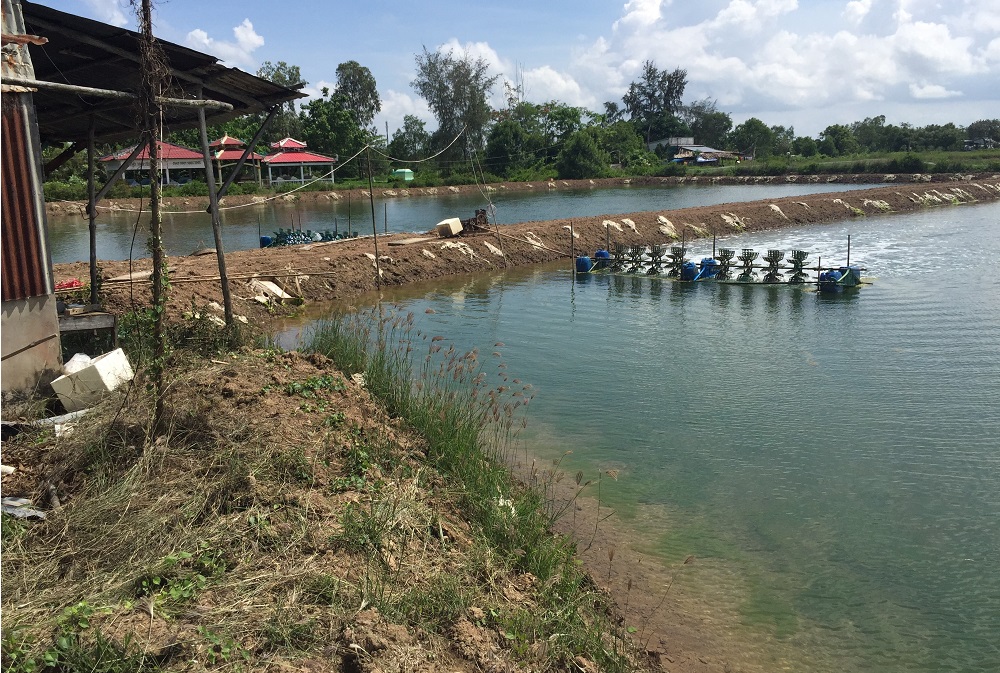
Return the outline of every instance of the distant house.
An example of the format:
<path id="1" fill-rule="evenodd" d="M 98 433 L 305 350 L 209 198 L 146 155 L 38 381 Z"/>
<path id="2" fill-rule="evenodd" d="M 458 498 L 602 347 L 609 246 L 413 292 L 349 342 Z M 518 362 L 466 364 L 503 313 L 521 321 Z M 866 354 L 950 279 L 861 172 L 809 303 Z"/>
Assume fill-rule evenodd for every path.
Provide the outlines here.
<path id="1" fill-rule="evenodd" d="M 162 184 L 182 184 L 189 181 L 197 175 L 204 176 L 205 162 L 202 153 L 160 140 L 157 144 L 159 159 L 159 166 Z M 148 145 L 146 145 L 136 157 L 125 172 L 124 179 L 131 184 L 148 184 L 148 175 L 150 166 Z M 114 173 L 135 149 L 135 145 L 99 159 L 106 172 Z"/>
<path id="2" fill-rule="evenodd" d="M 212 160 L 217 169 L 219 183 L 222 182 L 223 169 L 237 164 L 245 152 L 246 143 L 239 139 L 226 135 L 210 143 L 209 146 L 212 153 Z M 248 165 L 254 173 L 254 179 L 259 183 L 261 179 L 261 162 L 264 156 L 252 151 L 248 156 L 244 166 L 244 171 Z"/>
<path id="3" fill-rule="evenodd" d="M 679 146 L 688 146 L 695 145 L 695 139 L 692 137 L 668 137 L 653 141 L 647 144 L 647 149 L 652 152 L 654 152 L 659 148 L 675 148 Z"/>
<path id="4" fill-rule="evenodd" d="M 976 138 L 974 139 L 969 139 L 965 140 L 963 149 L 967 151 L 986 149 L 993 149 L 999 144 L 991 138 Z"/>
<path id="5" fill-rule="evenodd" d="M 740 158 L 738 154 L 713 148 L 708 146 L 691 144 L 689 145 L 680 145 L 675 147 L 674 158 L 671 160 L 676 163 L 713 164 L 719 165 L 723 160 L 729 159 L 736 160 Z"/>
<path id="6" fill-rule="evenodd" d="M 331 157 L 308 151 L 306 143 L 292 138 L 286 138 L 270 145 L 275 152 L 262 158 L 262 163 L 267 166 L 269 184 L 285 182 L 289 181 L 302 183 L 318 179 L 334 182 L 333 169 L 339 157 Z"/>

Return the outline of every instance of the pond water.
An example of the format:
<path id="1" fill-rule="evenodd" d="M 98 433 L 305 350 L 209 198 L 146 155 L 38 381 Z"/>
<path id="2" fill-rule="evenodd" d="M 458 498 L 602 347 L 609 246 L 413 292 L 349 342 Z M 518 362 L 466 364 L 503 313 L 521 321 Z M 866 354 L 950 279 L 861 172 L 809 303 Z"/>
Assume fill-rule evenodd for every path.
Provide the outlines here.
<path id="1" fill-rule="evenodd" d="M 725 247 L 803 248 L 832 262 L 845 258 L 847 233 L 852 235 L 851 261 L 864 265 L 876 282 L 851 295 L 824 296 L 801 288 L 678 283 L 656 278 L 570 274 L 567 264 L 484 275 L 385 296 L 416 314 L 417 328 L 445 336 L 460 349 L 502 343 L 509 374 L 534 384 L 537 394 L 530 407 L 528 448 L 537 455 L 554 458 L 571 449 L 565 471 L 617 469 L 619 479 L 601 495 L 651 552 L 671 564 L 693 553 L 700 561 L 683 575 L 679 590 L 735 615 L 739 639 L 775 650 L 774 661 L 800 661 L 798 671 L 994 671 L 1000 669 L 1000 278 L 994 265 L 1000 256 L 1000 203 L 933 210 L 726 239 Z"/>
<path id="2" fill-rule="evenodd" d="M 821 184 L 804 185 L 788 184 L 766 185 L 639 186 L 604 189 L 550 190 L 541 186 L 537 192 L 497 192 L 490 194 L 500 224 L 584 216 L 663 210 L 872 187 L 872 185 Z M 270 236 L 279 228 L 372 234 L 372 206 L 369 201 L 345 200 L 292 204 L 276 201 L 253 207 L 230 208 L 222 211 L 223 247 L 227 252 L 258 248 L 261 234 Z M 477 208 L 487 207 L 486 197 L 474 194 L 452 194 L 441 188 L 443 193 L 435 197 L 377 198 L 374 205 L 377 232 L 427 232 L 443 219 L 452 217 L 471 218 Z M 148 257 L 147 247 L 149 216 L 101 209 L 97 224 L 97 256 L 101 261 Z M 168 255 L 186 255 L 200 248 L 215 246 L 209 214 L 200 211 L 191 213 L 166 213 L 163 217 L 163 244 Z M 88 220 L 78 217 L 53 217 L 48 220 L 49 242 L 54 264 L 89 260 Z"/>

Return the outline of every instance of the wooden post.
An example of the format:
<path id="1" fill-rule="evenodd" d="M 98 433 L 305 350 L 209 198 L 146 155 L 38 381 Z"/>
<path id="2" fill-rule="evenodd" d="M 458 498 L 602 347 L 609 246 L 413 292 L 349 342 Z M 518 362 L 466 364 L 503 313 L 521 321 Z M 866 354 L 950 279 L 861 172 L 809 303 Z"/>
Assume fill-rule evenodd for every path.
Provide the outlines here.
<path id="1" fill-rule="evenodd" d="M 90 305 L 98 304 L 98 289 L 96 225 L 96 213 L 95 138 L 95 118 L 91 115 L 88 133 L 87 156 L 88 160 L 87 175 L 89 238 L 90 293 Z"/>
<path id="2" fill-rule="evenodd" d="M 576 261 L 575 244 L 575 240 L 573 226 L 571 221 L 569 228 L 570 233 L 571 251 L 572 265 L 573 271 L 574 277 L 576 273 Z"/>
<path id="3" fill-rule="evenodd" d="M 229 187 L 236 177 L 249 156 L 254 153 L 254 150 L 269 123 L 272 119 L 277 109 L 276 105 L 269 110 L 268 116 L 263 121 L 252 139 L 245 149 L 243 154 L 226 180 L 218 189 L 218 197 L 220 198 L 225 195 Z M 261 184 L 262 178 L 262 173 L 260 169 L 260 164 L 258 160 L 254 160 L 258 183 Z"/>
<path id="4" fill-rule="evenodd" d="M 205 161 L 205 170 L 209 199 L 209 207 L 218 263 L 223 300 L 224 312 L 226 323 L 231 326 L 234 321 L 232 303 L 222 238 L 218 198 L 216 190 L 215 175 L 212 165 L 207 133 L 206 115 L 203 108 L 199 108 L 198 113 L 200 136 L 203 156 Z"/>
<path id="5" fill-rule="evenodd" d="M 384 234 L 387 234 L 387 203 L 384 203 Z"/>
<path id="6" fill-rule="evenodd" d="M 372 167 L 370 157 L 370 146 L 367 151 L 368 161 L 369 194 L 371 210 L 373 233 L 375 256 L 376 282 L 377 289 L 381 287 L 380 270 L 380 264 L 378 251 L 376 223 L 375 214 L 373 192 L 373 186 Z"/>
<path id="7" fill-rule="evenodd" d="M 847 259 L 846 266 L 850 266 L 850 262 L 851 240 L 851 236 L 852 235 L 848 234 L 847 241 Z"/>

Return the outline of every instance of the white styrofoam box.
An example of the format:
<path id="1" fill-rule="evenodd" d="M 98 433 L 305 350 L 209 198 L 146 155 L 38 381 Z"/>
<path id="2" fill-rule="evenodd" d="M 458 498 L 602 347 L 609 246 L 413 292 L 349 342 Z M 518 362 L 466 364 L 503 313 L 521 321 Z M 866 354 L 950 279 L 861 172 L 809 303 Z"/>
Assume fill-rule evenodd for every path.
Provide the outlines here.
<path id="1" fill-rule="evenodd" d="M 436 229 L 439 236 L 444 237 L 451 237 L 456 236 L 462 232 L 463 228 L 462 221 L 458 218 L 449 218 L 440 222 L 436 225 Z"/>
<path id="2" fill-rule="evenodd" d="M 90 365 L 77 372 L 59 377 L 50 383 L 63 405 L 68 412 L 80 410 L 94 405 L 107 393 L 133 378 L 134 373 L 124 351 L 120 348 L 92 359 Z"/>

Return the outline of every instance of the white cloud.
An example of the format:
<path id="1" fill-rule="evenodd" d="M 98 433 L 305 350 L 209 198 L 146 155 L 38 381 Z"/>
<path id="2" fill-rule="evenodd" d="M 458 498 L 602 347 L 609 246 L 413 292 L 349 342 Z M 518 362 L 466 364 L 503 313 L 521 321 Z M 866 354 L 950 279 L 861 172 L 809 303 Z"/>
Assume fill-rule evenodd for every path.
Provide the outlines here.
<path id="1" fill-rule="evenodd" d="M 375 119 L 374 123 L 376 128 L 383 129 L 388 121 L 390 138 L 396 130 L 402 128 L 403 120 L 406 115 L 413 115 L 426 122 L 428 133 L 436 128 L 433 115 L 427 105 L 426 101 L 420 97 L 390 89 L 381 95 L 382 109 Z"/>
<path id="2" fill-rule="evenodd" d="M 213 39 L 203 29 L 194 29 L 188 33 L 186 41 L 189 47 L 203 51 L 218 57 L 229 66 L 241 66 L 252 69 L 256 63 L 256 59 L 252 56 L 253 51 L 264 45 L 264 38 L 256 33 L 249 19 L 244 19 L 241 24 L 233 28 L 235 41 L 231 42 Z"/>
<path id="3" fill-rule="evenodd" d="M 872 4 L 872 0 L 851 0 L 846 6 L 843 15 L 853 25 L 859 25 L 871 10 Z"/>
<path id="4" fill-rule="evenodd" d="M 118 0 L 85 0 L 87 4 L 94 10 L 99 20 L 120 27 L 125 27 L 129 22 Z"/>
<path id="5" fill-rule="evenodd" d="M 912 82 L 909 86 L 909 90 L 912 97 L 918 99 L 935 99 L 952 98 L 961 96 L 961 92 L 948 90 L 943 86 L 931 84 L 921 85 Z"/>
<path id="6" fill-rule="evenodd" d="M 590 92 L 585 92 L 577 81 L 570 75 L 559 72 L 548 65 L 522 72 L 525 98 L 532 101 L 541 102 L 552 100 L 556 100 L 572 106 L 578 106 L 592 108 L 597 106 L 598 102 Z"/>

